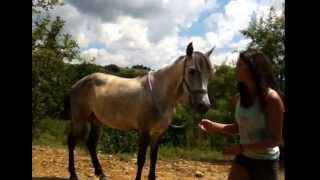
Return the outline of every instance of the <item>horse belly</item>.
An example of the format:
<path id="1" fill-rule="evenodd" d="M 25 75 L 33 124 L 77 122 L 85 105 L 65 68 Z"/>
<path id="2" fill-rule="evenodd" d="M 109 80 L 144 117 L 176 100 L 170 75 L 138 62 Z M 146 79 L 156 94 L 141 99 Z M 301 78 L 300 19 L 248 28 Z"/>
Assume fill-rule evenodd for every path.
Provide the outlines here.
<path id="1" fill-rule="evenodd" d="M 134 129 L 138 129 L 138 117 L 144 109 L 145 105 L 146 98 L 144 93 L 143 88 L 137 81 L 133 80 L 121 80 L 116 78 L 114 79 L 109 79 L 107 83 L 103 86 L 96 87 L 95 90 L 96 97 L 94 102 L 95 106 L 95 112 L 99 121 L 108 126 L 115 129 L 125 130 Z"/>
<path id="2" fill-rule="evenodd" d="M 150 135 L 153 136 L 157 136 L 165 132 L 168 128 L 171 123 L 173 115 L 174 114 L 170 111 L 167 111 L 163 113 L 163 115 L 162 119 L 160 119 L 155 123 L 153 125 L 150 129 Z"/>
<path id="3" fill-rule="evenodd" d="M 105 110 L 104 112 L 96 113 L 97 119 L 104 125 L 114 129 L 123 130 L 137 129 L 138 127 L 137 119 L 135 114 L 128 111 L 122 110 L 124 111 L 115 111 Z"/>

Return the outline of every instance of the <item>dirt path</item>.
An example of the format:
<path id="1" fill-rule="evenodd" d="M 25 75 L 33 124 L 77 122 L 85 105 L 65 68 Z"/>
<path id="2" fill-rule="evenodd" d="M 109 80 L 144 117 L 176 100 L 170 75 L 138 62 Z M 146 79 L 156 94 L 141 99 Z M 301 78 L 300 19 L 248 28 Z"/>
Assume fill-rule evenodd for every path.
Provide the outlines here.
<path id="1" fill-rule="evenodd" d="M 226 180 L 230 167 L 230 163 L 208 163 L 195 161 L 177 160 L 158 160 L 157 167 L 157 179 L 162 180 L 192 180 L 196 179 L 209 180 Z M 34 147 L 32 149 L 32 180 L 65 180 L 69 177 L 67 169 L 68 164 L 67 153 L 65 149 Z M 104 170 L 110 180 L 130 180 L 134 179 L 136 170 L 136 159 L 126 160 L 120 158 L 116 156 L 108 155 L 99 155 L 99 159 Z M 80 180 L 96 179 L 90 158 L 86 153 L 79 151 L 76 157 L 76 168 L 78 176 Z M 147 159 L 143 172 L 143 179 L 147 179 L 149 163 Z M 196 177 L 197 170 L 204 175 L 200 178 Z M 280 180 L 284 178 L 281 176 Z"/>

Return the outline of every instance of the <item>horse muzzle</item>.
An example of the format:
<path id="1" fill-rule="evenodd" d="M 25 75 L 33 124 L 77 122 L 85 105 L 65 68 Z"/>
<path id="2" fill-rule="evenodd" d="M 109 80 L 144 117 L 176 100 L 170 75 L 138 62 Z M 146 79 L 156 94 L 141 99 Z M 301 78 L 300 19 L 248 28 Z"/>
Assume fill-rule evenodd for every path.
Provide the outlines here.
<path id="1" fill-rule="evenodd" d="M 204 114 L 210 109 L 211 105 L 206 103 L 197 103 L 193 105 L 194 108 L 198 113 L 203 114 Z"/>

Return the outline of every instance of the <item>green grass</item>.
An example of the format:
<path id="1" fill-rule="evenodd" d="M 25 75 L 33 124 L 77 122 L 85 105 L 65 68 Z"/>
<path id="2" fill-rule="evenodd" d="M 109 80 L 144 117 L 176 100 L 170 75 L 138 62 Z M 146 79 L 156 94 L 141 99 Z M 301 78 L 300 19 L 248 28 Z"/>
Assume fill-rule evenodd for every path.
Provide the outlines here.
<path id="1" fill-rule="evenodd" d="M 158 159 L 161 160 L 182 160 L 180 159 L 186 160 L 197 161 L 208 162 L 225 161 L 232 160 L 233 156 L 226 156 L 222 154 L 222 152 L 215 150 L 203 149 L 199 149 L 193 148 L 195 149 L 176 147 L 172 147 L 162 146 L 159 148 L 158 155 Z M 125 161 L 129 161 L 137 158 L 137 154 L 136 152 L 134 153 L 118 153 L 112 154 L 117 156 L 120 160 Z M 146 155 L 146 159 L 150 161 L 150 148 L 149 148 Z M 104 153 L 100 151 L 99 153 L 105 154 Z"/>
<path id="2" fill-rule="evenodd" d="M 180 159 L 196 161 L 210 162 L 221 161 L 232 160 L 232 157 L 223 155 L 222 152 L 216 150 L 202 149 L 198 149 L 194 148 L 194 149 L 187 148 L 175 147 L 162 146 L 159 148 L 158 155 L 158 159 L 161 160 L 180 160 Z M 117 153 L 113 154 L 116 155 L 121 160 L 125 161 L 129 161 L 132 159 L 136 159 L 137 157 L 136 152 L 132 153 Z M 149 148 L 146 155 L 146 159 L 150 160 L 150 148 Z M 98 152 L 103 154 L 103 152 Z"/>
<path id="3" fill-rule="evenodd" d="M 57 147 L 61 147 L 65 145 L 66 145 L 66 122 L 64 121 L 53 119 L 44 119 L 40 121 L 39 121 L 37 125 L 33 130 L 34 131 L 33 133 L 35 137 L 33 138 L 32 143 L 34 145 L 50 146 Z"/>
<path id="4" fill-rule="evenodd" d="M 187 160 L 204 161 L 212 161 L 229 160 L 232 158 L 230 157 L 224 156 L 221 151 L 219 151 L 212 149 L 207 149 L 191 148 L 171 147 L 161 146 L 159 150 L 159 156 L 158 154 L 159 159 L 164 159 L 162 160 L 170 159 L 174 160 L 183 159 Z"/>
<path id="5" fill-rule="evenodd" d="M 33 130 L 35 135 L 33 139 L 33 145 L 43 146 L 47 147 L 51 147 L 66 148 L 66 127 L 68 122 L 55 119 L 42 119 Z M 158 159 L 165 160 L 176 160 L 183 159 L 187 160 L 204 161 L 211 161 L 230 160 L 232 157 L 227 157 L 222 154 L 222 152 L 214 149 L 204 148 L 192 148 L 174 147 L 171 145 L 167 145 L 161 144 L 158 152 Z M 118 156 L 122 160 L 128 161 L 136 157 L 137 152 L 115 153 L 111 153 Z M 83 144 L 79 144 L 78 148 L 84 148 Z M 109 146 L 105 145 L 105 148 L 112 148 L 113 146 Z M 103 150 L 99 150 L 99 153 L 105 154 Z M 149 160 L 149 149 L 146 156 Z M 100 142 L 100 144 L 104 142 Z"/>

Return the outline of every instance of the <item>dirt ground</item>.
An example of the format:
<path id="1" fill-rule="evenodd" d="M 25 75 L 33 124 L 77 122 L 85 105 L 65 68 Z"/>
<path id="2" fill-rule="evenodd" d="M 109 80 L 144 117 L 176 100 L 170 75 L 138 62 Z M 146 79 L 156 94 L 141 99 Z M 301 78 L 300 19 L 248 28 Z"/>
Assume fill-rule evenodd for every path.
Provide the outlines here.
<path id="1" fill-rule="evenodd" d="M 157 180 L 192 180 L 196 179 L 207 180 L 227 180 L 227 175 L 230 169 L 230 162 L 221 162 L 209 163 L 196 161 L 178 160 L 158 160 L 157 165 Z M 47 148 L 32 146 L 32 180 L 66 180 L 69 176 L 67 168 L 68 164 L 67 149 Z M 105 173 L 110 180 L 131 180 L 135 178 L 136 168 L 136 159 L 131 159 L 127 160 L 114 155 L 103 155 L 99 154 L 98 156 Z M 91 180 L 96 179 L 89 155 L 84 152 L 78 150 L 76 154 L 76 170 L 80 180 Z M 149 166 L 149 162 L 147 159 L 143 171 L 143 179 L 147 179 Z M 283 180 L 283 173 L 279 172 L 280 176 L 280 180 Z"/>

